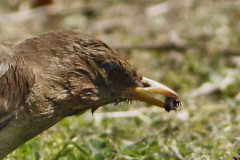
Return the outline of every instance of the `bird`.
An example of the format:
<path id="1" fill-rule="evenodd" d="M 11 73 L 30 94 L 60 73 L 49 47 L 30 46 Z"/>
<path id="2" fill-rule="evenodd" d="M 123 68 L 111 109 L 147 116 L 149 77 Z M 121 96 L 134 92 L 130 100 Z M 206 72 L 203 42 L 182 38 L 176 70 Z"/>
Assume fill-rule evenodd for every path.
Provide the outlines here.
<path id="1" fill-rule="evenodd" d="M 66 117 L 74 115 L 80 115 L 88 110 L 95 111 L 100 107 L 112 103 L 117 104 L 121 102 L 134 101 L 141 101 L 164 108 L 168 111 L 178 109 L 180 103 L 178 94 L 176 92 L 164 85 L 139 74 L 135 68 L 126 61 L 116 50 L 97 38 L 77 30 L 60 30 L 54 31 L 13 43 L 7 42 L 0 42 L 0 143 L 0 159 L 5 157 L 21 145 Z M 151 93 L 160 94 L 166 97 L 166 101 L 156 98 Z"/>

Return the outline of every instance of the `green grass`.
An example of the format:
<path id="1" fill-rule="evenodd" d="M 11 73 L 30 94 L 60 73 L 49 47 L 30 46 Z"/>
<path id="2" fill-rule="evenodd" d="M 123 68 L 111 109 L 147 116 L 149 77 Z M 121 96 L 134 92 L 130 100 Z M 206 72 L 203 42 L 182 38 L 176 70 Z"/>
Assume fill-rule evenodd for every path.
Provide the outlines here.
<path id="1" fill-rule="evenodd" d="M 148 9 L 163 2 L 174 6 L 176 1 L 141 0 L 142 4 L 137 1 L 120 1 L 108 0 L 103 3 L 93 0 L 87 4 L 85 9 L 90 9 L 91 15 L 77 8 L 82 2 L 58 0 L 57 4 L 62 6 L 67 3 L 73 10 L 67 10 L 63 7 L 63 11 L 46 18 L 35 18 L 22 22 L 3 21 L 0 25 L 0 39 L 11 40 L 21 39 L 33 35 L 60 28 L 79 28 L 87 32 L 95 34 L 110 44 L 126 44 L 157 43 L 169 38 L 172 32 L 177 34 L 179 39 L 187 42 L 192 48 L 184 52 L 179 53 L 174 51 L 163 52 L 144 50 L 134 50 L 127 52 L 121 51 L 138 70 L 143 75 L 161 82 L 179 93 L 183 105 L 182 109 L 176 112 L 166 112 L 162 109 L 142 103 L 135 102 L 130 105 L 123 103 L 117 106 L 109 105 L 97 110 L 93 115 L 89 112 L 79 116 L 69 117 L 26 143 L 9 155 L 7 159 L 26 160 L 124 160 L 202 160 L 230 160 L 240 153 L 240 76 L 240 61 L 238 56 L 225 56 L 219 52 L 218 47 L 239 47 L 240 42 L 239 25 L 239 2 L 231 2 L 204 0 L 200 1 L 190 0 L 189 7 L 176 3 L 179 7 L 173 7 L 173 11 L 165 14 L 157 14 L 152 17 L 147 15 Z M 5 17 L 4 14 L 11 13 L 15 7 L 10 7 L 15 1 L 3 0 L 4 7 L 0 5 L 1 18 Z M 207 84 L 218 87 L 209 93 L 199 94 L 199 88 Z M 119 24 L 111 26 L 112 22 L 102 27 L 100 22 L 110 22 L 116 18 L 119 20 Z M 134 11 L 139 7 L 140 11 Z M 35 26 L 29 28 L 29 24 Z M 108 117 L 107 113 L 113 115 Z M 119 8 L 126 8 L 120 11 Z"/>
<path id="2" fill-rule="evenodd" d="M 229 159 L 238 153 L 239 142 L 236 138 L 240 130 L 238 126 L 239 122 L 234 118 L 236 117 L 228 107 L 224 106 L 207 106 L 204 108 L 196 108 L 200 106 L 195 106 L 195 108 L 190 110 L 186 108 L 176 113 L 154 112 L 145 114 L 150 119 L 150 123 L 140 118 L 135 117 L 131 118 L 104 118 L 99 122 L 95 120 L 91 120 L 91 114 L 87 112 L 84 116 L 67 118 L 60 123 L 38 137 L 33 139 L 12 153 L 10 157 L 21 160 L 22 159 L 69 159 L 73 160 L 78 159 L 88 159 L 92 160 L 111 159 L 181 159 Z M 208 107 L 215 108 L 209 110 Z"/>

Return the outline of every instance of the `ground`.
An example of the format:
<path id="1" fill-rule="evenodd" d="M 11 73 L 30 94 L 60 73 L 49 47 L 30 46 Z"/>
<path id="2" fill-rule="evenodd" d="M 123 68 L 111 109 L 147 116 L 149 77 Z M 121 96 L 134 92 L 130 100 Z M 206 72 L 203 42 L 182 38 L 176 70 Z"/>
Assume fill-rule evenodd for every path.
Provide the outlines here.
<path id="1" fill-rule="evenodd" d="M 240 51 L 239 47 L 240 37 L 239 29 L 240 25 L 240 1 L 232 0 L 227 1 L 221 0 L 216 1 L 210 0 L 181 0 L 128 0 L 108 0 L 101 2 L 96 0 L 74 1 L 55 0 L 52 5 L 43 7 L 33 8 L 28 0 L 1 0 L 0 5 L 0 41 L 16 41 L 53 30 L 62 29 L 80 29 L 85 32 L 95 35 L 109 44 L 117 48 L 119 53 L 126 57 L 142 75 L 161 82 L 175 90 L 181 96 L 182 108 L 178 111 L 169 113 L 160 108 L 137 102 L 129 104 L 107 105 L 98 110 L 92 115 L 90 111 L 82 115 L 67 118 L 28 142 L 9 155 L 7 159 L 28 160 L 40 160 L 47 159 L 62 160 L 66 159 L 71 160 L 96 160 L 111 159 L 116 160 L 127 159 L 132 160 L 136 159 L 153 160 L 165 159 L 170 160 L 219 160 L 231 160 L 240 153 L 240 112 L 239 108 L 240 100 Z M 167 49 L 137 49 L 136 45 L 141 46 L 147 45 L 152 47 L 172 43 L 182 46 L 182 49 L 171 48 Z"/>

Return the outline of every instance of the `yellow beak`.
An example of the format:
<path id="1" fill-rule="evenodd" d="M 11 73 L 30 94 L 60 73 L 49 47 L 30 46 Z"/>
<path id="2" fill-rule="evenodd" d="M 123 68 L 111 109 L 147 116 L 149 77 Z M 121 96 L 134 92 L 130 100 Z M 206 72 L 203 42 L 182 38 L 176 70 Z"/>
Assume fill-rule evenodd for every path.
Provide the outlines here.
<path id="1" fill-rule="evenodd" d="M 159 94 L 167 97 L 172 99 L 172 100 L 176 102 L 176 103 L 173 104 L 177 106 L 171 106 L 175 109 L 172 110 L 176 110 L 176 107 L 177 109 L 179 103 L 180 103 L 178 99 L 180 99 L 179 98 L 178 94 L 171 89 L 166 86 L 162 84 L 152 80 L 145 77 L 143 77 L 142 82 L 144 85 L 145 83 L 147 87 L 141 87 L 131 88 L 130 91 L 133 95 L 135 99 L 141 101 L 157 106 L 164 108 L 165 108 L 167 102 L 157 99 L 151 96 L 147 95 L 149 93 Z"/>

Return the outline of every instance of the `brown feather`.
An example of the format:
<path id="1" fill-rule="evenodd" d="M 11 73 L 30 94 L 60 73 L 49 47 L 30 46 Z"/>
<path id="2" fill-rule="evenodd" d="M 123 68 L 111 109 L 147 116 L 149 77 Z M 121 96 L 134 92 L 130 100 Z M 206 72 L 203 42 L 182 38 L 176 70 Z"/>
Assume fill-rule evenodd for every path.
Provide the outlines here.
<path id="1" fill-rule="evenodd" d="M 82 113 L 89 109 L 93 112 L 101 106 L 111 103 L 117 103 L 128 100 L 128 96 L 126 90 L 127 88 L 140 86 L 141 77 L 132 66 L 113 49 L 101 41 L 78 31 L 56 31 L 22 41 L 13 44 L 1 43 L 0 46 L 0 139 L 1 143 L 0 148 L 0 158 L 2 158 L 26 141 L 52 126 L 60 120 L 67 116 Z"/>

